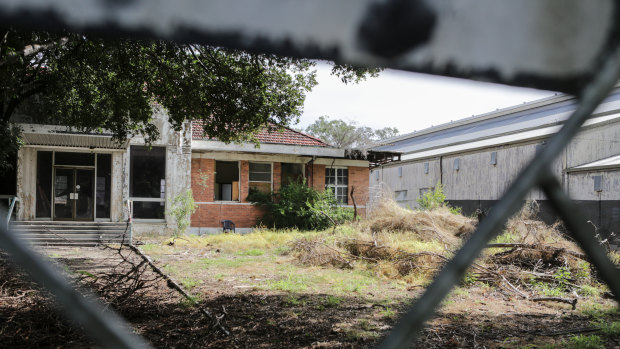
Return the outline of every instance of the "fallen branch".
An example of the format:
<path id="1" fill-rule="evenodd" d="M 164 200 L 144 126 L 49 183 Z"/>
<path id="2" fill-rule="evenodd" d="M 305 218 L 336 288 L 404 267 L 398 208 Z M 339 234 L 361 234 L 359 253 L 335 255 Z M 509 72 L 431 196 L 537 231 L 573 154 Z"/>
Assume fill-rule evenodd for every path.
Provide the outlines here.
<path id="1" fill-rule="evenodd" d="M 173 289 L 177 291 L 188 300 L 191 304 L 198 305 L 195 299 L 190 295 L 178 284 L 173 280 L 158 267 L 153 263 L 149 257 L 144 254 L 136 247 L 132 245 L 128 245 L 130 249 L 140 256 L 152 269 L 153 271 L 162 276 L 163 279 L 166 280 L 168 286 Z M 219 322 L 223 318 L 212 315 L 208 310 L 198 306 L 198 310 L 204 314 L 209 319 L 214 322 L 214 326 L 218 327 L 222 332 L 229 336 L 231 335 L 229 331 Z"/>
<path id="2" fill-rule="evenodd" d="M 539 297 L 537 298 L 532 298 L 529 300 L 536 302 L 547 301 L 551 301 L 564 303 L 569 304 L 572 306 L 572 310 L 576 310 L 577 298 L 573 298 L 551 297 Z"/>
<path id="3" fill-rule="evenodd" d="M 486 248 L 514 248 L 533 249 L 537 250 L 546 249 L 550 249 L 556 252 L 562 253 L 581 259 L 585 261 L 589 261 L 587 255 L 564 248 L 560 248 L 548 245 L 536 244 L 512 243 L 493 243 L 491 244 L 487 244 Z"/>

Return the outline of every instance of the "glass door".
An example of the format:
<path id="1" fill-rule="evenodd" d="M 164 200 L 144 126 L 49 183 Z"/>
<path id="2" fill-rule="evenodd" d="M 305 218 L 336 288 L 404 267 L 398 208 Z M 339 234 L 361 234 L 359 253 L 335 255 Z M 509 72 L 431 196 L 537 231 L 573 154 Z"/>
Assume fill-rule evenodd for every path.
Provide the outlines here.
<path id="1" fill-rule="evenodd" d="M 93 220 L 94 200 L 93 190 L 94 184 L 94 170 L 90 169 L 60 168 L 56 168 L 54 176 L 54 220 Z"/>
<path id="2" fill-rule="evenodd" d="M 75 220 L 93 220 L 94 202 L 94 170 L 90 169 L 75 169 L 75 196 L 74 194 L 75 202 Z"/>
<path id="3" fill-rule="evenodd" d="M 73 206 L 74 202 L 73 198 L 74 180 L 74 169 L 57 168 L 55 169 L 54 184 L 54 220 L 73 220 Z"/>

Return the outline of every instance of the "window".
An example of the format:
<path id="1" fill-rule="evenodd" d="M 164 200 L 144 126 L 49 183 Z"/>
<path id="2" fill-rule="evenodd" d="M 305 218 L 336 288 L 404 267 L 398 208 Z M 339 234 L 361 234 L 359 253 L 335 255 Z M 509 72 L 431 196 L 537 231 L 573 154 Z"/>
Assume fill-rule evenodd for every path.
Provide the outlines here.
<path id="1" fill-rule="evenodd" d="M 594 191 L 598 192 L 602 192 L 603 191 L 602 186 L 602 176 L 598 175 L 599 176 L 594 176 L 592 177 L 594 181 Z"/>
<path id="2" fill-rule="evenodd" d="M 53 156 L 51 151 L 37 151 L 37 162 L 36 193 L 36 217 L 40 217 L 47 218 L 51 217 L 51 206 L 52 184 Z"/>
<path id="3" fill-rule="evenodd" d="M 110 218 L 111 188 L 111 154 L 97 154 L 96 202 L 96 218 Z"/>
<path id="4" fill-rule="evenodd" d="M 407 199 L 407 190 L 401 190 L 399 191 L 395 191 L 395 200 L 398 201 L 406 201 Z"/>
<path id="5" fill-rule="evenodd" d="M 303 164 L 297 163 L 282 163 L 281 166 L 282 177 L 281 182 L 281 186 L 285 186 L 291 183 L 297 182 L 301 182 L 304 177 L 304 173 Z"/>
<path id="6" fill-rule="evenodd" d="M 133 217 L 140 219 L 165 219 L 165 195 L 166 181 L 165 177 L 166 155 L 165 147 L 157 147 L 131 146 L 130 151 L 130 196 L 133 203 Z"/>
<path id="7" fill-rule="evenodd" d="M 402 167 L 398 167 L 398 177 L 402 177 L 403 170 Z"/>
<path id="8" fill-rule="evenodd" d="M 430 163 L 426 162 L 424 164 L 424 174 L 428 174 L 429 172 L 429 164 Z"/>
<path id="9" fill-rule="evenodd" d="M 497 165 L 497 152 L 491 152 L 491 157 L 490 164 L 493 165 Z"/>
<path id="10" fill-rule="evenodd" d="M 251 192 L 256 191 L 260 192 L 267 193 L 271 192 L 272 188 L 272 163 L 257 163 L 249 162 L 249 191 Z"/>
<path id="11" fill-rule="evenodd" d="M 235 161 L 216 161 L 215 166 L 214 201 L 239 201 L 239 163 Z"/>
<path id="12" fill-rule="evenodd" d="M 330 189 L 334 194 L 338 202 L 344 204 L 348 203 L 348 168 L 325 168 L 325 185 L 326 189 Z"/>
<path id="13" fill-rule="evenodd" d="M 459 158 L 455 158 L 457 159 L 454 159 L 454 167 L 455 171 L 459 171 L 460 167 L 460 162 Z"/>

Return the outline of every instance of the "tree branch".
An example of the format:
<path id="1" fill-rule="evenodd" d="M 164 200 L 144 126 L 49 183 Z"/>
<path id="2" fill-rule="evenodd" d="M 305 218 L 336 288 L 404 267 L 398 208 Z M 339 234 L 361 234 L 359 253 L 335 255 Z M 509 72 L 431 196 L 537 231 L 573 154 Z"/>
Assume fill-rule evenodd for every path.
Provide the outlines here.
<path id="1" fill-rule="evenodd" d="M 68 37 L 64 37 L 57 41 L 45 44 L 34 44 L 26 45 L 20 52 L 9 54 L 5 60 L 0 62 L 0 68 L 7 64 L 12 63 L 21 57 L 26 58 L 37 54 L 43 51 L 59 46 L 65 45 L 68 41 Z M 5 37 L 8 35 L 8 31 Z"/>

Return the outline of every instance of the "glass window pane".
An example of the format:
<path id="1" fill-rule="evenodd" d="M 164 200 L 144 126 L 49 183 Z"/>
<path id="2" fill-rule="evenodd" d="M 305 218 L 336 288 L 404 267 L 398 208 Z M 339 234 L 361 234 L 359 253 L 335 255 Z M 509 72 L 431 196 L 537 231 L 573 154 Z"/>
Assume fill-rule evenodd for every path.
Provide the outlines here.
<path id="1" fill-rule="evenodd" d="M 252 181 L 267 182 L 271 182 L 271 173 L 250 173 L 249 180 Z"/>
<path id="2" fill-rule="evenodd" d="M 130 196 L 134 197 L 157 198 L 162 198 L 162 190 L 161 186 L 162 180 L 165 181 L 165 161 L 166 155 L 164 147 L 153 147 L 151 148 L 139 146 L 132 146 L 130 152 Z"/>
<path id="3" fill-rule="evenodd" d="M 251 163 L 250 162 L 249 167 L 250 172 L 271 172 L 271 164 L 269 163 Z"/>
<path id="4" fill-rule="evenodd" d="M 97 154 L 97 164 L 96 187 L 96 218 L 110 218 L 111 184 L 111 154 Z"/>
<path id="5" fill-rule="evenodd" d="M 87 166 L 95 166 L 95 154 L 91 153 L 82 153 L 60 152 L 55 152 L 54 161 L 55 165 L 64 165 Z"/>
<path id="6" fill-rule="evenodd" d="M 144 219 L 164 219 L 165 206 L 165 202 L 153 202 L 133 201 L 133 218 Z"/>
<path id="7" fill-rule="evenodd" d="M 42 217 L 46 218 L 51 217 L 51 203 L 52 181 L 52 151 L 38 151 L 37 156 L 36 193 L 36 217 Z"/>

